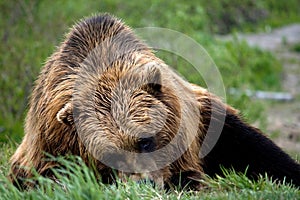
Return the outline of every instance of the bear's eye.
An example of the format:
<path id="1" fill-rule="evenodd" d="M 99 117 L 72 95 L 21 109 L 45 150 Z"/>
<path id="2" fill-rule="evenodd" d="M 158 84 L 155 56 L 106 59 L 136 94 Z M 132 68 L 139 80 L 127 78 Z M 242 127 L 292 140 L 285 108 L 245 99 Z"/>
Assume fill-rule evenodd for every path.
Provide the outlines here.
<path id="1" fill-rule="evenodd" d="M 144 153 L 147 152 L 151 152 L 155 150 L 156 146 L 155 140 L 154 137 L 151 137 L 147 138 L 142 138 L 138 141 L 138 145 L 139 151 Z"/>

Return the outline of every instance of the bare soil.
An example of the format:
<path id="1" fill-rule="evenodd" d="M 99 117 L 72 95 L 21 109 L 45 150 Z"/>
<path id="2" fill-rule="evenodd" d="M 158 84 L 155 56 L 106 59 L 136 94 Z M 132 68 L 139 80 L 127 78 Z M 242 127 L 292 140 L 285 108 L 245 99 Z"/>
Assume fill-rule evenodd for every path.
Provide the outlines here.
<path id="1" fill-rule="evenodd" d="M 268 33 L 248 34 L 237 34 L 238 38 L 246 41 L 251 46 L 255 46 L 273 53 L 283 65 L 282 80 L 282 90 L 291 94 L 295 97 L 292 101 L 284 102 L 275 102 L 266 107 L 267 115 L 267 131 L 277 136 L 273 140 L 282 148 L 289 152 L 299 160 L 300 156 L 300 53 L 292 50 L 293 45 L 300 44 L 300 24 L 294 24 L 276 29 Z M 226 36 L 222 39 L 229 39 L 233 36 Z"/>

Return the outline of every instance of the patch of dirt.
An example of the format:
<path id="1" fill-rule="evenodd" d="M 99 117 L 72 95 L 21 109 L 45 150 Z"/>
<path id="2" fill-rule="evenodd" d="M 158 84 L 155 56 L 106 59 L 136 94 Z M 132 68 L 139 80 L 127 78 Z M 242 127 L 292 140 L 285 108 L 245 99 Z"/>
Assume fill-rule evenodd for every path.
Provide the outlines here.
<path id="1" fill-rule="evenodd" d="M 251 46 L 255 46 L 265 50 L 270 51 L 276 56 L 283 65 L 282 80 L 282 87 L 284 92 L 288 92 L 294 96 L 294 100 L 287 102 L 280 102 L 272 103 L 267 109 L 267 119 L 268 123 L 267 128 L 267 132 L 274 133 L 278 136 L 274 140 L 279 146 L 299 158 L 300 158 L 300 53 L 294 52 L 291 50 L 291 46 L 300 43 L 300 24 L 293 24 L 280 28 L 276 29 L 268 33 L 248 34 L 237 34 L 238 39 L 245 40 Z M 226 36 L 221 38 L 227 40 L 232 39 L 232 36 Z"/>

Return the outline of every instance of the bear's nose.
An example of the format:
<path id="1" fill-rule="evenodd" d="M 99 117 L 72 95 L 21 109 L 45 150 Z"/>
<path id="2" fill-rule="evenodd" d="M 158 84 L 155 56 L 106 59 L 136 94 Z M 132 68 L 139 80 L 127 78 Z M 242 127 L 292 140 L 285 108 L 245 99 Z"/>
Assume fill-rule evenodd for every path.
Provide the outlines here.
<path id="1" fill-rule="evenodd" d="M 149 137 L 147 138 L 141 138 L 138 142 L 138 149 L 141 151 L 139 152 L 146 153 L 155 151 L 156 147 L 156 145 L 155 138 L 153 137 Z"/>
<path id="2" fill-rule="evenodd" d="M 156 184 L 154 183 L 156 182 L 150 179 L 141 179 L 136 182 L 139 184 L 148 184 L 154 187 L 155 187 Z"/>

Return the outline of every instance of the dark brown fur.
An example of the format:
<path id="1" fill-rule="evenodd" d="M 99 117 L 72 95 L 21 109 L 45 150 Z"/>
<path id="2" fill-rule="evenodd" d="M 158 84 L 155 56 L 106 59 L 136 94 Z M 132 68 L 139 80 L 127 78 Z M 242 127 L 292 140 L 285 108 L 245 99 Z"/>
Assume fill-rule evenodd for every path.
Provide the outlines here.
<path id="1" fill-rule="evenodd" d="M 118 174 L 120 178 L 129 177 L 137 181 L 145 178 L 153 180 L 156 184 L 169 186 L 189 183 L 193 189 L 199 189 L 202 185 L 197 181 L 202 178 L 204 173 L 211 175 L 220 172 L 220 165 L 235 168 L 239 171 L 244 171 L 249 164 L 248 174 L 253 177 L 266 172 L 282 181 L 285 176 L 296 185 L 300 185 L 300 166 L 256 129 L 245 123 L 239 118 L 237 112 L 201 87 L 191 85 L 184 81 L 159 59 L 152 52 L 147 46 L 137 38 L 130 29 L 117 19 L 108 15 L 103 15 L 86 19 L 75 25 L 64 41 L 44 66 L 36 83 L 30 99 L 29 110 L 26 118 L 24 139 L 11 159 L 11 169 L 10 178 L 17 185 L 24 187 L 31 186 L 23 179 L 32 177 L 31 169 L 35 168 L 41 175 L 50 176 L 50 169 L 59 164 L 45 160 L 47 153 L 54 156 L 71 154 L 80 156 L 89 165 L 94 165 L 104 182 L 109 183 L 113 181 L 111 168 L 104 163 L 108 162 L 116 166 L 127 166 L 138 171 L 130 172 L 119 170 Z M 222 118 L 222 111 L 226 111 L 224 128 L 215 148 L 203 159 L 199 159 L 199 153 L 210 122 L 220 123 L 218 117 Z M 118 152 L 123 149 L 129 152 L 144 153 L 161 149 L 170 144 L 170 148 L 165 150 L 159 157 L 146 158 L 143 162 L 139 162 L 136 156 L 125 156 Z M 174 162 L 152 171 L 147 168 L 155 168 L 162 161 L 175 158 Z M 150 146 L 142 147 L 141 139 L 145 137 L 150 137 L 153 141 Z M 212 101 L 221 113 L 212 118 L 211 113 Z M 147 136 L 143 135 L 155 128 L 159 129 L 155 135 Z M 182 155 L 178 158 L 173 153 L 178 150 Z M 179 134 L 179 140 L 171 142 Z M 181 183 L 178 179 L 182 176 Z M 257 154 L 261 155 L 258 159 Z"/>

